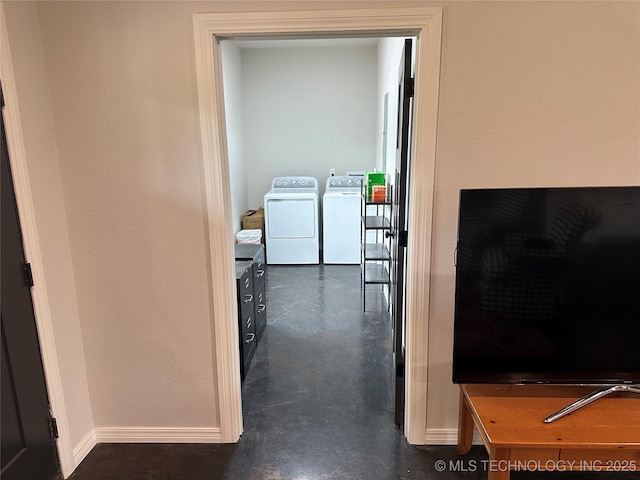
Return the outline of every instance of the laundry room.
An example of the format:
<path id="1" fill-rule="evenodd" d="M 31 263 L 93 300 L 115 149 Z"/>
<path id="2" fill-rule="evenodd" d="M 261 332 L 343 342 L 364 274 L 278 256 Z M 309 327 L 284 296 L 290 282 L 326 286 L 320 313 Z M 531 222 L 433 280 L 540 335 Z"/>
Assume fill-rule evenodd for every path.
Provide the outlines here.
<path id="1" fill-rule="evenodd" d="M 265 197 L 277 177 L 313 177 L 318 188 L 319 262 L 322 263 L 322 201 L 327 181 L 332 174 L 337 177 L 371 171 L 386 172 L 386 182 L 393 183 L 395 165 L 398 67 L 403 43 L 402 38 L 353 38 L 348 39 L 262 40 L 225 40 L 221 42 L 233 232 L 234 238 L 242 228 L 242 214 L 265 206 Z"/>
<path id="2" fill-rule="evenodd" d="M 247 442 L 275 436 L 298 439 L 301 431 L 325 431 L 327 415 L 332 418 L 341 433 L 361 431 L 362 438 L 397 438 L 404 427 L 405 406 L 404 381 L 405 348 L 403 259 L 393 224 L 406 228 L 401 212 L 406 206 L 406 197 L 394 197 L 395 188 L 407 184 L 408 145 L 410 138 L 410 95 L 404 91 L 414 64 L 410 38 L 372 38 L 272 40 L 221 40 L 222 79 L 230 189 L 232 234 L 237 240 L 234 247 L 237 320 L 243 420 Z M 242 233 L 258 231 L 260 240 Z"/>
<path id="3" fill-rule="evenodd" d="M 356 384 L 366 377 L 373 390 L 342 389 L 326 404 L 332 408 L 351 402 L 384 405 L 387 413 L 403 408 L 402 398 L 394 395 L 393 329 L 389 309 L 395 298 L 391 292 L 391 194 L 395 177 L 398 115 L 398 75 L 406 39 L 401 38 L 291 39 L 287 40 L 222 40 L 221 49 L 227 148 L 235 261 L 241 374 L 247 423 L 267 405 L 287 402 L 311 388 L 326 389 L 339 378 L 337 385 Z M 371 182 L 385 191 L 380 203 L 362 197 Z M 368 230 L 369 214 L 385 216 L 382 228 Z M 285 384 L 272 392 L 279 400 L 266 398 L 262 388 Z M 323 385 L 309 385 L 311 371 Z M 292 384 L 306 385 L 300 393 L 290 388 Z M 389 417 L 384 426 L 394 425 Z"/>

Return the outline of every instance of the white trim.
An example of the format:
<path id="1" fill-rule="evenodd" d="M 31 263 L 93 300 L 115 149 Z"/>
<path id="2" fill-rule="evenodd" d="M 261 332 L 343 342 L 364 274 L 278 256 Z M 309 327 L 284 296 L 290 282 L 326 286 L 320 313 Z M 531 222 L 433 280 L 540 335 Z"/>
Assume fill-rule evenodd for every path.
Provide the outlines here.
<path id="1" fill-rule="evenodd" d="M 424 444 L 429 445 L 457 445 L 458 433 L 457 429 L 426 429 L 425 435 Z M 474 430 L 473 439 L 473 445 L 483 445 L 482 440 L 477 430 Z"/>
<path id="2" fill-rule="evenodd" d="M 31 291 L 43 365 L 51 410 L 57 421 L 59 433 L 57 444 L 61 473 L 66 479 L 75 468 L 73 448 L 70 437 L 68 420 L 54 336 L 42 258 L 28 170 L 28 166 L 25 149 L 12 61 L 4 15 L 1 15 L 2 29 L 0 68 L 2 72 L 2 86 L 6 105 L 3 110 L 8 148 L 16 198 L 26 258 L 31 265 L 36 284 Z"/>
<path id="3" fill-rule="evenodd" d="M 385 36 L 417 36 L 416 85 L 411 169 L 409 245 L 407 263 L 407 322 L 405 435 L 410 443 L 420 444 L 425 442 L 427 387 L 427 354 L 434 174 L 442 24 L 442 7 L 432 8 L 382 8 L 350 10 L 262 12 L 245 12 L 222 14 L 194 14 L 194 31 L 206 202 L 208 224 L 211 285 L 217 286 L 211 293 L 212 326 L 216 355 L 214 360 L 217 377 L 221 438 L 226 442 L 237 441 L 242 431 L 241 396 L 237 347 L 236 309 L 232 270 L 232 231 L 230 223 L 230 196 L 219 38 L 297 38 Z"/>
<path id="4" fill-rule="evenodd" d="M 95 435 L 98 443 L 223 443 L 221 433 L 221 429 L 217 427 L 211 427 L 207 428 L 203 427 L 103 427 L 96 428 Z"/>
<path id="5" fill-rule="evenodd" d="M 80 464 L 92 449 L 96 446 L 97 442 L 95 429 L 93 429 L 74 447 L 73 453 L 74 463 L 75 467 L 79 466 Z"/>
<path id="6" fill-rule="evenodd" d="M 212 342 L 214 346 L 214 368 L 216 374 L 221 437 L 226 442 L 237 442 L 243 430 L 242 417 L 240 368 L 238 350 L 237 306 L 235 301 L 234 268 L 232 246 L 231 206 L 226 141 L 226 130 L 224 122 L 224 106 L 222 94 L 222 75 L 214 76 L 215 71 L 220 72 L 221 54 L 219 46 L 212 34 L 194 19 L 195 44 L 200 120 L 207 216 L 208 249 L 211 281 L 209 290 L 212 319 Z"/>
<path id="7" fill-rule="evenodd" d="M 409 229 L 407 255 L 405 389 L 406 394 L 405 433 L 410 444 L 422 443 L 422 432 L 426 430 L 427 396 L 428 335 L 429 320 L 432 240 L 432 228 L 434 201 L 436 153 L 442 26 L 442 8 L 432 9 L 432 15 L 424 19 L 424 24 L 416 43 L 415 87 L 411 155 L 408 223 Z"/>

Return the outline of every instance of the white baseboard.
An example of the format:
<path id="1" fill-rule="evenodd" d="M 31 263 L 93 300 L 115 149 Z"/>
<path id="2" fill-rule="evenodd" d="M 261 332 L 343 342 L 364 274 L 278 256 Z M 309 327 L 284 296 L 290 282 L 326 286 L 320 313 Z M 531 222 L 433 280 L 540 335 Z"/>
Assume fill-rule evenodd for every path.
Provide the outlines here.
<path id="1" fill-rule="evenodd" d="M 96 428 L 96 438 L 98 443 L 222 443 L 220 427 L 105 427 Z"/>
<path id="2" fill-rule="evenodd" d="M 425 433 L 425 445 L 457 445 L 458 433 L 457 429 L 427 429 Z M 473 443 L 475 445 L 482 445 L 482 441 L 481 438 L 476 430 L 474 430 Z"/>
<path id="3" fill-rule="evenodd" d="M 78 467 L 83 460 L 87 455 L 95 446 L 97 444 L 96 433 L 95 429 L 92 429 L 73 449 L 73 453 L 74 469 Z"/>

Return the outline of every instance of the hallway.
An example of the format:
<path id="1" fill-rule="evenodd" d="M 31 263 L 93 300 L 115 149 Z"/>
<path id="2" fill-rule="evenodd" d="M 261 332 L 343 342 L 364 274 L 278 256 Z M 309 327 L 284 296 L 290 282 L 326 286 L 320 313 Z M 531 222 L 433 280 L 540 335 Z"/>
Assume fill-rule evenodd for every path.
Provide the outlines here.
<path id="1" fill-rule="evenodd" d="M 72 476 L 72 480 L 143 479 L 155 480 L 228 479 L 240 480 L 295 479 L 417 479 L 434 475 L 433 462 L 445 452 L 448 458 L 455 458 L 455 449 L 451 447 L 413 447 L 408 445 L 394 425 L 393 408 L 392 342 L 389 315 L 379 287 L 373 285 L 367 299 L 369 312 L 363 312 L 361 307 L 360 266 L 322 265 L 278 266 L 270 265 L 267 270 L 267 328 L 243 384 L 244 434 L 237 445 L 181 445 L 105 444 L 96 446 Z"/>
<path id="2" fill-rule="evenodd" d="M 448 480 L 479 480 L 487 477 L 482 464 L 488 458 L 482 447 L 474 447 L 469 455 L 457 458 L 455 446 L 409 446 L 393 423 L 393 390 L 391 333 L 388 314 L 381 295 L 370 302 L 370 312 L 361 312 L 360 266 L 311 265 L 307 266 L 269 266 L 267 281 L 268 325 L 243 385 L 244 433 L 238 444 L 99 444 L 71 476 L 71 480 L 365 480 L 427 479 Z M 561 480 L 584 479 L 632 479 L 633 473 L 562 473 Z M 513 480 L 558 478 L 558 473 L 512 473 Z M 437 460 L 445 460 L 447 467 L 442 473 L 435 469 Z M 372 288 L 371 300 L 381 290 Z"/>
<path id="3" fill-rule="evenodd" d="M 374 478 L 382 472 L 399 472 L 400 453 L 403 443 L 393 422 L 393 405 L 392 346 L 389 319 L 382 297 L 369 303 L 370 312 L 361 312 L 360 266 L 313 265 L 309 266 L 270 266 L 268 270 L 268 319 L 267 340 L 258 349 L 243 388 L 245 420 L 245 433 L 241 441 L 242 447 L 249 449 L 254 460 L 266 471 L 280 472 L 286 478 L 354 478 L 367 472 L 366 478 Z"/>

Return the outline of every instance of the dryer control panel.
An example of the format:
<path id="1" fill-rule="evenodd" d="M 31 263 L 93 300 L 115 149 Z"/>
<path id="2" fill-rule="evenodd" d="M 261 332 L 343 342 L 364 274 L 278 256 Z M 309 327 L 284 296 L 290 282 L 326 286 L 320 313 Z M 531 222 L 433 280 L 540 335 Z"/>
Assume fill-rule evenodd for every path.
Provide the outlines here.
<path id="1" fill-rule="evenodd" d="M 275 177 L 272 182 L 272 190 L 285 189 L 313 189 L 317 188 L 317 182 L 316 178 L 312 177 Z"/>

